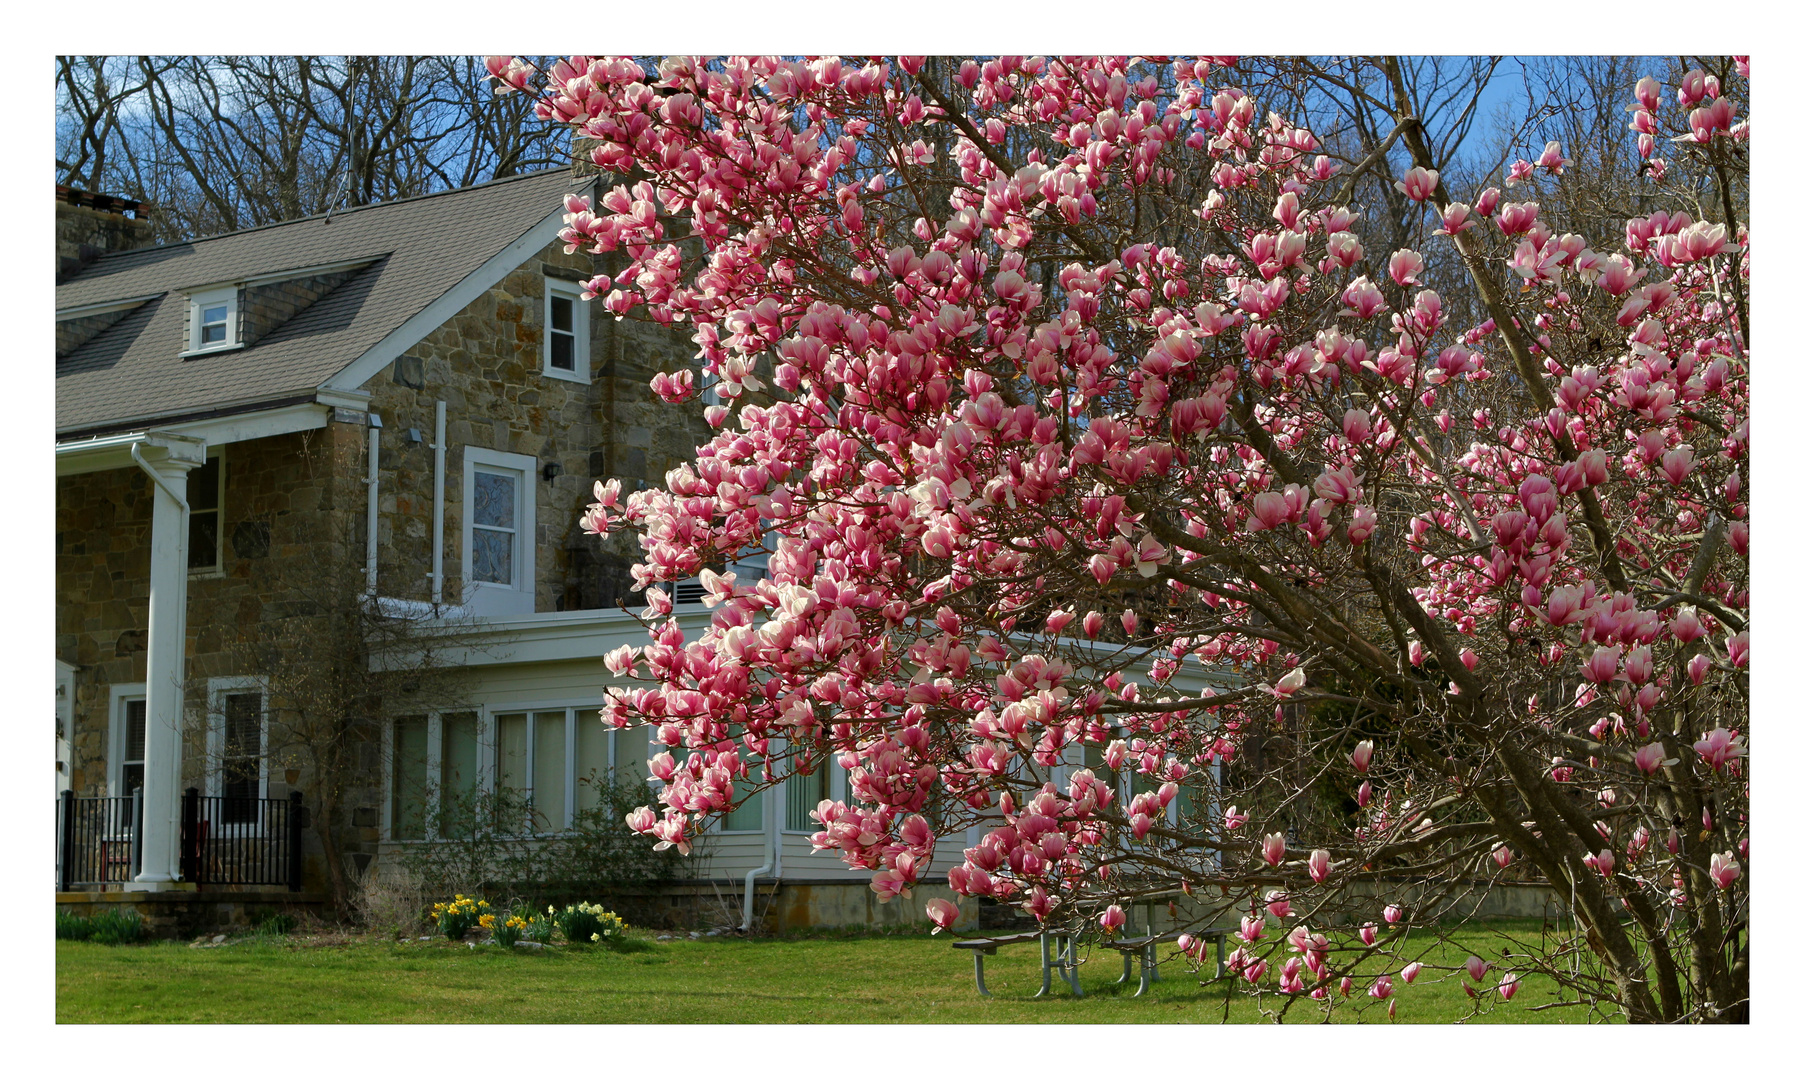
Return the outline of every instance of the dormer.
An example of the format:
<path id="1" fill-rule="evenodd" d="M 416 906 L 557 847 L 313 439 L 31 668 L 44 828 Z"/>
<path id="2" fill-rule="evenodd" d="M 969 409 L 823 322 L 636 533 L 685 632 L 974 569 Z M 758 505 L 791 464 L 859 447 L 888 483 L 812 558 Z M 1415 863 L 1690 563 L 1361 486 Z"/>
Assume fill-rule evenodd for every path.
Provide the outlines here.
<path id="1" fill-rule="evenodd" d="M 120 300 L 108 301 L 56 311 L 56 359 L 61 360 L 109 327 L 118 322 L 161 294 L 154 294 Z"/>
<path id="2" fill-rule="evenodd" d="M 301 267 L 233 282 L 214 283 L 185 290 L 186 312 L 182 356 L 188 358 L 249 347 L 383 257 L 379 255 L 329 264 Z"/>

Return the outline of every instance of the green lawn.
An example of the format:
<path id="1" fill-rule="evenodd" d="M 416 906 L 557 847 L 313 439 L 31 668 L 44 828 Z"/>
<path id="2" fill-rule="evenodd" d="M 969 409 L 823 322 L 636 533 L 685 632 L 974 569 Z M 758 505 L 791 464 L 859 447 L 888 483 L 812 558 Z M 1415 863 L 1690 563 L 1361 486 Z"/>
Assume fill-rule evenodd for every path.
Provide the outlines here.
<path id="1" fill-rule="evenodd" d="M 1133 984 L 1111 985 L 1121 966 L 1114 953 L 1093 951 L 1080 976 L 1087 997 L 1076 1000 L 1057 983 L 1051 1000 L 1029 1000 L 1039 986 L 1038 949 L 1033 944 L 1009 947 L 987 961 L 986 979 L 994 998 L 976 995 L 969 954 L 952 950 L 946 937 L 905 936 L 636 940 L 630 952 L 556 946 L 538 952 L 443 942 L 351 940 L 327 945 L 256 940 L 204 950 L 173 942 L 111 947 L 79 942 L 57 941 L 57 1021 L 65 1023 L 626 1023 L 1205 1023 L 1230 1022 L 1260 1022 L 1260 1015 L 1239 994 L 1228 1000 L 1226 981 L 1204 986 L 1173 963 L 1146 998 L 1132 998 Z M 1473 1011 L 1456 975 L 1427 970 L 1411 987 L 1399 983 L 1399 1022 L 1454 1022 Z M 1532 977 L 1512 1001 L 1477 1019 L 1486 1022 L 1581 1022 L 1582 1009 L 1528 1010 L 1553 999 L 1552 984 Z M 1451 967 L 1472 951 L 1495 958 L 1502 940 L 1489 930 L 1458 932 L 1443 956 Z M 1336 1008 L 1334 1020 L 1386 1023 L 1383 1009 Z M 1292 1006 L 1288 1022 L 1320 1021 L 1322 1006 L 1305 998 Z M 1363 979 L 1352 1005 L 1371 1006 Z"/>

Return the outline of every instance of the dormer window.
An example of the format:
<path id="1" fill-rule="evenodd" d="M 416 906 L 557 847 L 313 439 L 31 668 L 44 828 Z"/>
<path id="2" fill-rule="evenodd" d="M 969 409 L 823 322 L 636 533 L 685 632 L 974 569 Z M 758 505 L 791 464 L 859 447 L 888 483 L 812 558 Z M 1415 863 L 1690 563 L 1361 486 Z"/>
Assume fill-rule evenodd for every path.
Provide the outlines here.
<path id="1" fill-rule="evenodd" d="M 238 346 L 238 291 L 235 287 L 193 294 L 190 298 L 188 354 L 215 351 Z"/>

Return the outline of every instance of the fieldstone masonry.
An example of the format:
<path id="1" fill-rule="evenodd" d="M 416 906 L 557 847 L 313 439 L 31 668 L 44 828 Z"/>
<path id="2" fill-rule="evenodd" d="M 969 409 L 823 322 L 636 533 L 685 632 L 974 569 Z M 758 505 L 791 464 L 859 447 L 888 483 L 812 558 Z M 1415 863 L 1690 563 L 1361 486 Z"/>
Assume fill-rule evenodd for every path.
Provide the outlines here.
<path id="1" fill-rule="evenodd" d="M 599 269 L 593 257 L 552 244 L 444 323 L 363 387 L 383 422 L 379 462 L 378 593 L 420 602 L 431 598 L 434 402 L 447 402 L 443 598 L 454 604 L 461 596 L 463 449 L 471 445 L 535 458 L 536 611 L 596 608 L 631 600 L 628 568 L 640 553 L 630 536 L 587 537 L 576 524 L 598 478 L 619 477 L 627 491 L 657 483 L 711 436 L 698 401 L 675 407 L 659 401 L 646 386 L 653 373 L 692 365 L 695 348 L 682 330 L 614 318 L 598 305 L 591 306 L 587 384 L 544 374 L 545 277 L 585 280 Z M 224 446 L 223 566 L 189 580 L 184 786 L 204 786 L 207 681 L 241 673 L 240 642 L 256 639 L 275 619 L 308 614 L 306 597 L 285 585 L 322 566 L 361 574 L 365 539 L 367 427 L 336 421 L 325 428 Z M 106 794 L 111 687 L 144 682 L 152 499 L 147 477 L 137 469 L 120 469 L 57 479 L 57 656 L 77 666 L 71 745 L 71 783 L 77 795 Z M 240 307 L 245 336 L 251 341 L 343 282 L 344 273 L 244 290 Z M 378 746 L 363 755 L 366 776 L 341 806 L 351 820 L 352 857 L 361 866 L 376 849 L 384 777 Z M 271 763 L 269 796 L 309 790 L 306 771 Z M 322 887 L 318 839 L 308 831 L 307 888 Z"/>

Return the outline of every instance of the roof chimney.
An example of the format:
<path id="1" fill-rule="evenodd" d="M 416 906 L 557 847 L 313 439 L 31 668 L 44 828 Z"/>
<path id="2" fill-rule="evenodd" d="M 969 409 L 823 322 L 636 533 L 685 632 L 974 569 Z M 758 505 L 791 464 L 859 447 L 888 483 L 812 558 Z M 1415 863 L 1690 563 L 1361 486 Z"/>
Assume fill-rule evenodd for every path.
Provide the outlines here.
<path id="1" fill-rule="evenodd" d="M 148 217 L 151 207 L 147 204 L 113 196 L 97 195 L 61 184 L 56 186 L 56 280 L 59 284 L 78 273 L 102 254 L 150 246 L 155 243 L 153 225 Z"/>

